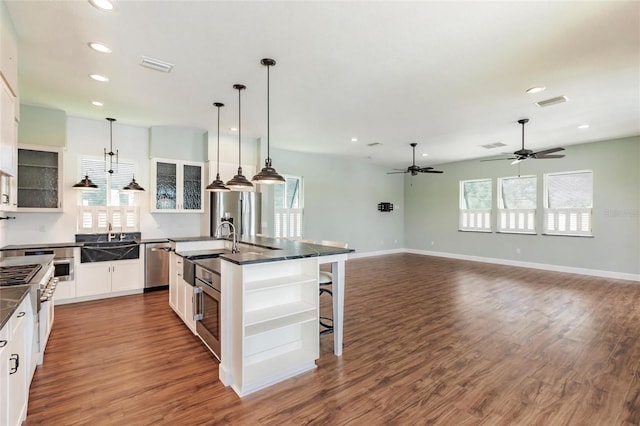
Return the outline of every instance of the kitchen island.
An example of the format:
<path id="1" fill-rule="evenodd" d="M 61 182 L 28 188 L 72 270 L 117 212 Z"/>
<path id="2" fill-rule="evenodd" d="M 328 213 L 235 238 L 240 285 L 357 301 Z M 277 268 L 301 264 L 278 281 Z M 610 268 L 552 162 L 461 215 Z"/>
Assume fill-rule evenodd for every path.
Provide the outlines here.
<path id="1" fill-rule="evenodd" d="M 260 237 L 239 241 L 239 254 L 221 250 L 228 241 L 214 238 L 199 238 L 190 239 L 171 239 L 178 254 L 188 257 L 203 257 L 209 249 L 216 258 L 192 260 L 198 267 L 208 271 L 220 282 L 219 379 L 242 396 L 316 367 L 315 362 L 319 355 L 319 329 L 318 278 L 319 264 L 330 263 L 334 275 L 333 290 L 334 353 L 339 356 L 342 352 L 342 336 L 344 301 L 344 264 L 348 254 L 355 250 Z"/>

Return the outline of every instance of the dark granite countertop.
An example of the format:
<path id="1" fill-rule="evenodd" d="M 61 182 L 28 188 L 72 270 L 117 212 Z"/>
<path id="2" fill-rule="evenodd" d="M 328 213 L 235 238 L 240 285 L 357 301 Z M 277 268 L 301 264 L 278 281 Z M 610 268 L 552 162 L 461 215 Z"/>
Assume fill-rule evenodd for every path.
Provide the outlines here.
<path id="1" fill-rule="evenodd" d="M 144 244 L 163 243 L 168 243 L 170 239 L 166 238 L 150 238 L 148 239 L 140 239 L 139 242 L 140 244 Z"/>
<path id="2" fill-rule="evenodd" d="M 63 242 L 61 243 L 38 243 L 18 245 L 8 245 L 1 248 L 0 247 L 0 251 L 15 250 L 28 250 L 39 249 L 62 248 L 66 248 L 81 247 L 83 243 L 75 242 Z"/>
<path id="3" fill-rule="evenodd" d="M 29 285 L 21 285 L 23 286 L 0 287 L 0 330 L 4 327 L 22 301 L 29 293 L 31 289 Z"/>
<path id="4" fill-rule="evenodd" d="M 355 249 L 349 249 L 305 243 L 295 241 L 262 237 L 252 237 L 238 241 L 245 246 L 240 245 L 240 252 L 232 254 L 228 253 L 220 254 L 219 259 L 225 260 L 240 265 L 261 263 L 303 258 L 352 253 Z M 193 261 L 208 270 L 219 267 L 219 260 L 209 259 L 201 259 Z M 193 254 L 208 251 L 206 250 L 197 250 L 199 251 L 183 252 L 182 255 Z M 212 249 L 209 251 L 219 253 L 221 249 Z M 254 249 L 245 245 L 256 246 Z"/>

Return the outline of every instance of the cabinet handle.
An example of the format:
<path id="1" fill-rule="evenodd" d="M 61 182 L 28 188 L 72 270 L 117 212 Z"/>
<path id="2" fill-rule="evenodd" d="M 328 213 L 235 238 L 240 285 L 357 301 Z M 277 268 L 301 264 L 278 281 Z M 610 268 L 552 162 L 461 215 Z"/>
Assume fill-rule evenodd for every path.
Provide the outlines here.
<path id="1" fill-rule="evenodd" d="M 24 312 L 19 312 L 16 317 L 19 318 L 20 318 L 26 315 L 26 313 Z"/>
<path id="2" fill-rule="evenodd" d="M 2 348 L 6 346 L 8 342 L 7 340 L 0 340 L 0 348 Z"/>
<path id="3" fill-rule="evenodd" d="M 18 372 L 20 362 L 20 358 L 19 354 L 11 354 L 11 355 L 9 358 L 10 361 L 14 361 L 15 362 L 15 366 L 11 368 L 10 369 L 9 374 L 12 375 Z"/>
<path id="4" fill-rule="evenodd" d="M 193 292 L 192 300 L 192 304 L 194 313 L 194 321 L 203 320 L 203 309 L 204 311 L 203 303 L 203 295 L 202 297 L 203 289 L 196 287 Z"/>

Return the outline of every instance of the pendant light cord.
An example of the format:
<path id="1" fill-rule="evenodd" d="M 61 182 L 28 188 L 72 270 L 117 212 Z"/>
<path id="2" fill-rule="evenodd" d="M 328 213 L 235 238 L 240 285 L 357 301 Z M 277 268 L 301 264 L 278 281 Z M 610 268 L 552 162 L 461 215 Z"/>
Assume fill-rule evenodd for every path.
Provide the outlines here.
<path id="1" fill-rule="evenodd" d="M 271 167 L 270 150 L 270 68 L 270 64 L 267 67 L 267 158 L 268 166 Z"/>
<path id="2" fill-rule="evenodd" d="M 220 106 L 217 106 L 217 176 L 219 176 L 219 168 L 220 148 L 220 140 L 219 142 L 220 136 Z"/>
<path id="3" fill-rule="evenodd" d="M 239 144 L 239 170 L 241 167 L 241 92 L 242 88 L 238 88 L 238 96 L 239 100 L 238 104 L 239 110 L 238 126 Z M 240 171 L 239 174 L 241 174 Z"/>

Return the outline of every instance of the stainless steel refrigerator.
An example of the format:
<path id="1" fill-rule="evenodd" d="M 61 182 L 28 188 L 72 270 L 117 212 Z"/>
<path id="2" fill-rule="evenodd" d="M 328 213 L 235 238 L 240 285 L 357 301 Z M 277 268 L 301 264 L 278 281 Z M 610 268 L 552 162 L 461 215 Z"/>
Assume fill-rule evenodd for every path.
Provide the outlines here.
<path id="1" fill-rule="evenodd" d="M 211 192 L 210 201 L 211 205 L 210 216 L 210 236 L 213 236 L 218 226 L 223 220 L 227 220 L 231 221 L 236 229 L 239 238 L 254 236 L 261 231 L 261 193 L 255 192 L 243 192 L 231 191 L 226 193 L 216 192 Z M 224 229 L 223 235 L 227 234 L 228 230 Z"/>

